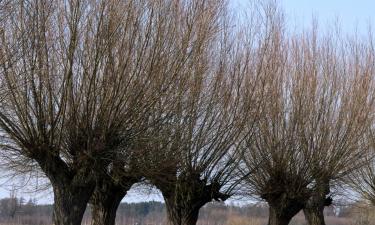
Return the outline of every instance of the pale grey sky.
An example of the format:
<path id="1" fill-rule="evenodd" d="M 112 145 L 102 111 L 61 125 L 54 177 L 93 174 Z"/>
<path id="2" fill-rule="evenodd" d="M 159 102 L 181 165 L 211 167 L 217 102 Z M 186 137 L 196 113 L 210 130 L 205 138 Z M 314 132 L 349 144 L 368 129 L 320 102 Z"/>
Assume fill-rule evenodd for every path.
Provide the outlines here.
<path id="1" fill-rule="evenodd" d="M 374 12 L 375 8 L 375 0 L 273 0 L 280 4 L 285 11 L 289 25 L 295 25 L 300 28 L 311 24 L 312 18 L 316 17 L 321 28 L 326 29 L 328 25 L 332 25 L 335 20 L 339 20 L 343 30 L 348 33 L 353 33 L 357 26 L 358 31 L 362 33 L 367 31 L 368 26 L 370 23 L 374 24 L 375 20 L 375 16 Z M 246 6 L 250 0 L 228 0 L 239 9 L 247 8 Z"/>

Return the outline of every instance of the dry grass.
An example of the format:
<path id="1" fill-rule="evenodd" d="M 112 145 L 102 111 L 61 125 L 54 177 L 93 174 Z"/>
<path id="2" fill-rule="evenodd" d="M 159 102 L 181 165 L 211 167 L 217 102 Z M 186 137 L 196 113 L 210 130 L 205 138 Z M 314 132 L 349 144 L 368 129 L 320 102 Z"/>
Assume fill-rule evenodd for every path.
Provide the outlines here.
<path id="1" fill-rule="evenodd" d="M 375 207 L 371 206 L 357 205 L 359 206 L 355 207 L 353 211 L 351 216 L 352 218 L 352 223 L 350 224 L 357 225 L 375 225 Z"/>
<path id="2" fill-rule="evenodd" d="M 229 219 L 225 224 L 226 225 L 262 225 L 267 223 L 267 220 L 264 218 L 260 218 L 256 217 L 249 219 L 248 217 L 234 216 L 230 218 Z"/>

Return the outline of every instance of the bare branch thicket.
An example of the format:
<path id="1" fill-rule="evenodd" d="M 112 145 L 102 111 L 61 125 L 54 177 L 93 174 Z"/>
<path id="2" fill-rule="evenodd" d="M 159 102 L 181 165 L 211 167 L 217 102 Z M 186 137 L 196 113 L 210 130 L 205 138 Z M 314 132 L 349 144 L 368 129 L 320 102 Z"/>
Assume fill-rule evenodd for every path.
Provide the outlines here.
<path id="1" fill-rule="evenodd" d="M 371 121 L 368 125 L 367 129 L 364 133 L 364 138 L 363 142 L 367 145 L 365 150 L 363 150 L 362 157 L 365 164 L 358 168 L 353 168 L 354 170 L 349 175 L 347 181 L 350 187 L 355 191 L 360 194 L 363 199 L 374 206 L 375 202 L 374 169 L 374 121 Z M 356 61 L 352 61 L 356 63 L 357 70 L 366 71 L 371 76 L 374 72 L 373 64 L 374 64 L 374 56 L 373 40 L 371 34 L 369 40 L 366 41 L 367 45 L 363 46 L 364 45 L 360 46 L 352 44 L 352 50 L 355 56 Z M 364 63 L 367 67 L 362 66 L 358 62 Z M 372 112 L 371 116 L 374 116 L 374 112 Z"/>
<path id="2" fill-rule="evenodd" d="M 282 17 L 271 11 L 278 8 L 271 6 L 265 10 L 266 19 L 265 24 L 269 24 L 265 34 L 265 41 L 260 46 L 259 51 L 264 51 L 264 61 L 262 69 L 268 88 L 263 115 L 255 127 L 256 133 L 245 142 L 248 152 L 245 159 L 247 170 L 255 170 L 246 181 L 249 194 L 255 194 L 268 203 L 270 208 L 269 224 L 288 224 L 292 217 L 302 209 L 308 210 L 318 206 L 315 199 L 326 188 L 320 184 L 328 178 L 330 182 L 337 180 L 347 174 L 353 169 L 363 164 L 362 158 L 364 149 L 363 134 L 371 117 L 371 109 L 373 105 L 373 82 L 371 76 L 372 67 L 370 61 L 360 64 L 350 60 L 355 58 L 348 52 L 338 52 L 336 47 L 330 43 L 327 37 L 319 39 L 316 32 L 295 36 L 289 36 L 282 28 Z M 328 193 L 324 193 L 324 198 L 319 200 L 319 207 L 330 200 L 325 198 Z M 307 216 L 309 222 L 316 221 L 316 217 L 312 218 Z"/>
<path id="3" fill-rule="evenodd" d="M 1 0 L 0 3 L 0 21 L 2 21 L 6 19 L 10 14 L 9 13 L 10 9 L 16 4 L 15 1 L 7 0 Z M 2 30 L 0 26 L 0 28 L 0 33 Z"/>
<path id="4" fill-rule="evenodd" d="M 126 149 L 133 149 L 137 142 L 144 139 L 143 132 L 163 118 L 154 118 L 151 110 L 158 106 L 167 107 L 167 102 L 159 103 L 159 97 L 166 95 L 173 85 L 168 84 L 177 79 L 170 79 L 176 75 L 170 72 L 176 69 L 173 65 L 182 59 L 177 57 L 173 60 L 163 61 L 170 53 L 171 49 L 164 48 L 165 40 L 174 38 L 165 33 L 166 38 L 156 39 L 151 34 L 159 27 L 146 17 L 154 14 L 152 4 L 160 4 L 160 1 L 153 3 L 146 1 L 20 1 L 7 13 L 11 15 L 2 21 L 1 48 L 1 90 L 5 93 L 0 104 L 1 152 L 5 159 L 10 160 L 9 164 L 19 168 L 37 165 L 51 182 L 54 192 L 54 224 L 80 224 L 86 205 L 99 181 L 110 174 L 117 159 L 126 157 Z"/>
<path id="5" fill-rule="evenodd" d="M 320 64 L 314 64 L 310 73 L 316 73 L 321 74 L 318 81 L 322 83 L 321 87 L 308 97 L 315 99 L 315 104 L 308 104 L 310 112 L 303 126 L 303 144 L 307 152 L 312 152 L 313 160 L 311 165 L 313 169 L 314 179 L 312 186 L 312 195 L 306 204 L 304 211 L 306 218 L 311 225 L 320 224 L 325 224 L 323 211 L 325 206 L 332 204 L 332 191 L 345 182 L 346 178 L 354 171 L 367 163 L 369 155 L 367 151 L 369 144 L 366 134 L 373 121 L 373 114 L 375 93 L 373 76 L 374 72 L 374 55 L 371 47 L 358 40 L 344 42 L 340 41 L 336 42 L 332 39 L 327 37 L 317 43 Z M 312 53 L 316 46 L 309 47 Z"/>
<path id="6" fill-rule="evenodd" d="M 213 1 L 193 1 L 199 11 L 193 21 L 193 31 L 199 39 L 192 48 L 194 56 L 189 58 L 185 66 L 182 77 L 186 77 L 186 84 L 177 93 L 176 107 L 171 118 L 157 130 L 150 130 L 156 135 L 162 137 L 157 139 L 152 143 L 147 143 L 145 148 L 151 149 L 150 154 L 146 154 L 142 157 L 153 169 L 155 173 L 146 177 L 162 192 L 167 208 L 169 223 L 179 225 L 196 224 L 200 208 L 210 201 L 224 201 L 235 193 L 236 189 L 242 178 L 242 174 L 236 169 L 241 157 L 240 143 L 247 132 L 243 130 L 245 121 L 253 120 L 259 111 L 258 107 L 262 85 L 257 85 L 256 73 L 252 73 L 252 62 L 248 43 L 238 40 L 237 32 L 229 27 L 230 23 L 226 16 L 225 2 Z M 168 163 L 172 158 L 175 164 Z M 252 112 L 245 115 L 244 111 Z"/>
<path id="7" fill-rule="evenodd" d="M 127 23 L 141 22 L 145 27 L 130 32 L 143 35 L 144 39 L 135 39 L 133 43 L 142 41 L 152 43 L 145 47 L 145 62 L 141 62 L 147 70 L 147 63 L 151 63 L 149 73 L 157 73 L 158 77 L 173 78 L 167 81 L 159 81 L 160 89 L 169 94 L 155 94 L 156 102 L 149 108 L 147 120 L 153 123 L 142 131 L 142 136 L 128 148 L 123 150 L 119 158 L 111 164 L 112 172 L 108 178 L 100 181 L 100 187 L 95 190 L 92 200 L 94 224 L 114 224 L 117 207 L 129 188 L 135 183 L 145 178 L 166 177 L 164 173 L 159 173 L 159 168 L 155 169 L 150 162 L 157 160 L 162 160 L 160 168 L 165 168 L 175 165 L 179 158 L 173 153 L 166 158 L 159 155 L 168 144 L 171 135 L 169 122 L 177 119 L 174 114 L 184 93 L 189 85 L 191 72 L 196 73 L 192 68 L 197 67 L 197 73 L 206 69 L 200 59 L 205 60 L 202 55 L 206 50 L 214 33 L 221 29 L 210 21 L 215 11 L 223 3 L 216 1 L 172 1 L 155 1 L 149 2 L 145 1 L 143 5 L 139 4 L 137 10 L 126 9 L 127 13 L 132 12 L 133 20 Z M 144 147 L 156 142 L 159 144 L 155 149 Z M 152 155 L 149 159 L 144 155 Z"/>
<path id="8" fill-rule="evenodd" d="M 264 15 L 264 30 L 256 52 L 258 63 L 257 71 L 265 84 L 264 102 L 262 108 L 262 112 L 259 119 L 255 124 L 251 123 L 247 125 L 256 131 L 246 139 L 243 146 L 246 150 L 243 164 L 240 168 L 245 172 L 249 174 L 244 182 L 244 187 L 247 194 L 251 196 L 256 196 L 269 204 L 269 219 L 268 224 L 288 224 L 292 218 L 303 208 L 305 201 L 310 197 L 307 187 L 312 181 L 310 166 L 311 159 L 302 147 L 300 138 L 303 120 L 309 109 L 305 106 L 306 97 L 305 93 L 310 91 L 313 79 L 304 73 L 302 68 L 294 69 L 293 47 L 298 48 L 298 41 L 293 42 L 284 29 L 283 15 L 275 5 L 267 5 L 262 8 Z"/>
<path id="9" fill-rule="evenodd" d="M 368 148 L 368 152 L 365 157 L 367 158 L 368 162 L 363 166 L 358 169 L 357 169 L 349 175 L 349 187 L 360 195 L 361 199 L 363 199 L 365 204 L 370 205 L 375 205 L 375 173 L 373 153 L 373 144 L 370 138 L 369 137 L 369 141 L 372 145 Z M 371 131 L 368 132 L 371 133 Z"/>

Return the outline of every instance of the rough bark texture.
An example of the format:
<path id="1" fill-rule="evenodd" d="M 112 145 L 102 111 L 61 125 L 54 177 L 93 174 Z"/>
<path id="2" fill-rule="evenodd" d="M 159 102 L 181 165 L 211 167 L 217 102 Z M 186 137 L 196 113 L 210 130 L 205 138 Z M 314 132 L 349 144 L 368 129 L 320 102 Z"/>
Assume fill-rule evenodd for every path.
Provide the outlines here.
<path id="1" fill-rule="evenodd" d="M 290 214 L 285 214 L 282 209 L 274 207 L 270 205 L 269 208 L 269 218 L 268 225 L 288 225 L 293 216 L 291 218 Z"/>
<path id="2" fill-rule="evenodd" d="M 54 225 L 80 225 L 88 202 L 91 196 L 93 188 L 90 191 L 91 187 L 83 188 L 85 187 L 68 187 L 58 186 L 54 185 L 54 198 L 53 219 Z"/>
<path id="3" fill-rule="evenodd" d="M 97 184 L 95 190 L 91 199 L 91 202 L 93 209 L 92 213 L 93 225 L 114 225 L 116 218 L 116 213 L 119 205 L 122 199 L 123 199 L 127 192 L 136 181 L 129 179 L 127 183 L 123 184 L 117 184 L 110 180 L 104 181 Z"/>
<path id="4" fill-rule="evenodd" d="M 263 199 L 265 199 L 269 206 L 269 218 L 268 225 L 287 225 L 296 214 L 304 208 L 305 199 L 304 196 L 294 196 L 294 193 L 289 193 L 285 192 L 283 193 L 272 193 L 263 195 Z"/>
<path id="5" fill-rule="evenodd" d="M 80 170 L 72 171 L 62 159 L 54 154 L 45 154 L 41 153 L 32 156 L 38 163 L 41 168 L 49 179 L 52 185 L 54 194 L 53 219 L 53 225 L 80 225 L 89 200 L 95 188 L 95 184 L 93 181 L 93 176 L 94 170 L 90 167 L 83 164 Z"/>
<path id="6" fill-rule="evenodd" d="M 312 208 L 311 207 L 303 209 L 305 217 L 309 225 L 325 225 L 324 214 L 324 205 L 323 207 L 320 207 Z"/>
<path id="7" fill-rule="evenodd" d="M 163 198 L 165 199 L 168 217 L 169 224 L 172 225 L 195 225 L 197 222 L 199 216 L 199 212 L 200 208 L 205 204 L 200 203 L 184 202 L 175 201 L 175 199 L 173 198 Z"/>
<path id="8" fill-rule="evenodd" d="M 299 202 L 292 200 L 282 200 L 278 202 L 277 201 L 273 202 L 268 202 L 269 204 L 269 219 L 268 224 L 271 225 L 288 225 L 291 220 L 299 211 L 303 209 L 303 205 Z"/>
<path id="9" fill-rule="evenodd" d="M 166 205 L 169 224 L 174 225 L 196 225 L 199 215 L 199 209 L 212 200 L 221 201 L 225 201 L 229 196 L 220 192 L 220 185 L 214 182 L 207 184 L 206 180 L 200 179 L 198 174 L 186 176 L 182 173 L 174 182 L 168 183 L 156 183 L 156 185 L 162 192 Z"/>
<path id="10" fill-rule="evenodd" d="M 332 203 L 332 198 L 327 196 L 330 192 L 329 181 L 324 181 L 326 182 L 318 182 L 316 188 L 316 189 L 310 198 L 307 202 L 305 207 L 303 211 L 306 219 L 309 225 L 325 225 L 324 212 L 325 205 L 326 206 L 330 206 Z"/>

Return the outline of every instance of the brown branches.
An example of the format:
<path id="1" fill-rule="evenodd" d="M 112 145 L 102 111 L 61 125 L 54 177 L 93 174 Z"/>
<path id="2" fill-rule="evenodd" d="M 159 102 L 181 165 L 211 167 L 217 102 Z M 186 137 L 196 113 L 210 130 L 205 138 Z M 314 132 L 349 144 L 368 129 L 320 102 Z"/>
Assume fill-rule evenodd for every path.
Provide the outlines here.
<path id="1" fill-rule="evenodd" d="M 162 121 L 162 117 L 153 117 L 153 110 L 158 107 L 167 108 L 169 103 L 161 101 L 172 89 L 179 66 L 180 57 L 174 57 L 181 49 L 180 44 L 169 36 L 163 36 L 177 31 L 165 13 L 165 6 L 161 2 L 105 1 L 96 2 L 88 1 L 71 1 L 59 2 L 32 1 L 21 2 L 9 13 L 13 15 L 6 20 L 1 41 L 2 51 L 1 71 L 2 75 L 1 87 L 6 93 L 1 103 L 0 126 L 5 134 L 3 148 L 4 155 L 16 153 L 36 161 L 41 169 L 50 180 L 55 191 L 55 224 L 73 224 L 80 223 L 81 217 L 95 185 L 95 181 L 107 172 L 107 167 L 116 159 L 142 139 L 141 134 L 151 126 Z M 169 12 L 172 18 L 175 12 Z M 70 212 L 71 208 L 78 211 Z"/>
<path id="2" fill-rule="evenodd" d="M 314 32 L 286 39 L 278 15 L 270 17 L 266 24 L 276 25 L 265 34 L 264 42 L 259 46 L 270 46 L 264 50 L 265 63 L 261 66 L 267 88 L 265 93 L 266 97 L 263 110 L 259 120 L 254 127 L 255 131 L 254 136 L 250 136 L 245 145 L 248 150 L 245 163 L 248 170 L 255 170 L 246 181 L 250 193 L 254 193 L 269 203 L 271 212 L 270 223 L 287 223 L 299 211 L 304 208 L 306 215 L 308 210 L 323 211 L 330 190 L 330 186 L 339 181 L 348 174 L 365 163 L 364 153 L 368 145 L 363 135 L 372 121 L 372 113 L 374 101 L 374 92 L 373 79 L 371 75 L 373 68 L 371 49 L 349 43 L 356 51 L 349 53 L 344 45 L 334 44 L 330 38 L 321 38 Z M 265 14 L 270 15 L 268 7 Z"/>
<path id="3" fill-rule="evenodd" d="M 247 26 L 236 26 L 232 21 L 226 1 L 206 0 L 167 0 L 145 1 L 120 0 L 98 1 L 85 0 L 56 1 L 34 0 L 30 1 L 0 1 L 0 121 L 2 158 L 9 167 L 21 173 L 40 170 L 49 178 L 54 189 L 55 197 L 54 219 L 56 224 L 79 224 L 86 205 L 91 197 L 97 224 L 114 224 L 116 207 L 132 184 L 146 177 L 162 191 L 168 210 L 169 219 L 174 224 L 195 224 L 201 207 L 212 200 L 224 201 L 237 192 L 241 183 L 247 188 L 247 193 L 266 200 L 270 206 L 270 224 L 287 224 L 294 215 L 303 208 L 311 221 L 322 220 L 320 213 L 332 200 L 329 196 L 331 187 L 359 168 L 366 184 L 371 187 L 371 167 L 363 167 L 371 158 L 367 150 L 372 146 L 366 134 L 372 129 L 374 100 L 374 59 L 372 46 L 355 41 L 339 41 L 327 36 L 319 36 L 316 30 L 298 35 L 290 34 L 284 26 L 283 15 L 276 5 L 262 4 L 255 8 Z"/>

